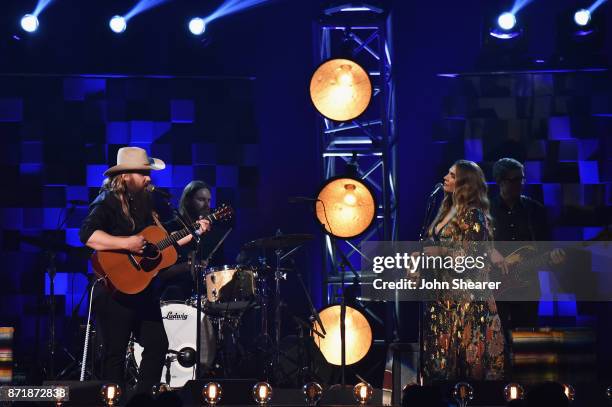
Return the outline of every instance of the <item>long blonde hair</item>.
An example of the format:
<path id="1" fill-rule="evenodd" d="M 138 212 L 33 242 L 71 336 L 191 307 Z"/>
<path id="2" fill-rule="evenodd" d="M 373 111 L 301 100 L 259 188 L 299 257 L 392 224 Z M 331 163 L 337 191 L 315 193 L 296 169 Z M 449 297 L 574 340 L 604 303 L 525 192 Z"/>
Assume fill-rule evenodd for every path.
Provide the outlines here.
<path id="1" fill-rule="evenodd" d="M 460 240 L 462 232 L 458 220 L 462 219 L 470 209 L 476 208 L 482 210 L 485 216 L 487 224 L 487 230 L 490 236 L 492 232 L 489 226 L 493 223 L 490 213 L 490 204 L 487 195 L 488 189 L 483 171 L 475 162 L 466 160 L 458 160 L 453 165 L 456 171 L 455 188 L 453 193 L 446 193 L 436 217 L 432 223 L 429 231 L 429 235 L 433 235 L 436 225 L 443 220 L 448 213 L 455 207 L 457 214 L 450 222 L 452 236 L 454 240 Z"/>
<path id="2" fill-rule="evenodd" d="M 102 185 L 101 191 L 107 191 L 115 195 L 120 202 L 123 216 L 128 220 L 132 227 L 132 229 L 135 229 L 135 221 L 130 213 L 130 205 L 128 197 L 127 176 L 128 174 L 123 173 L 110 176 L 105 179 Z"/>

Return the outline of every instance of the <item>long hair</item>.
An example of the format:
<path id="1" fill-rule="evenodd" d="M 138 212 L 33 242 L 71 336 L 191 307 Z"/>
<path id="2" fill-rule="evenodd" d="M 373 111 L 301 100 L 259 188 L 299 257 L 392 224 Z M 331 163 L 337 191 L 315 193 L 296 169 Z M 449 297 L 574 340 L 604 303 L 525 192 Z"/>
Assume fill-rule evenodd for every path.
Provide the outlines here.
<path id="1" fill-rule="evenodd" d="M 123 173 L 110 176 L 105 179 L 102 185 L 101 191 L 107 191 L 115 195 L 121 205 L 122 214 L 131 225 L 133 230 L 135 227 L 135 221 L 130 213 L 130 205 L 128 196 L 128 192 L 126 176 L 127 174 Z"/>
<path id="2" fill-rule="evenodd" d="M 454 207 L 457 212 L 455 219 L 452 219 L 450 224 L 452 232 L 453 239 L 457 240 L 461 234 L 461 229 L 456 219 L 462 219 L 468 210 L 475 208 L 482 210 L 485 216 L 488 226 L 493 222 L 490 213 L 490 206 L 487 194 L 488 189 L 484 174 L 480 167 L 474 162 L 466 160 L 458 160 L 452 165 L 456 168 L 455 190 L 452 194 L 446 192 L 436 217 L 432 223 L 429 230 L 429 235 L 433 234 L 435 226 L 439 224 L 452 209 Z M 491 230 L 487 228 L 490 235 Z"/>
<path id="3" fill-rule="evenodd" d="M 186 215 L 190 217 L 194 217 L 193 208 L 191 202 L 195 193 L 202 189 L 206 189 L 210 191 L 210 186 L 203 181 L 198 180 L 194 180 L 189 183 L 184 189 L 181 196 L 179 203 L 179 212 L 182 216 Z"/>

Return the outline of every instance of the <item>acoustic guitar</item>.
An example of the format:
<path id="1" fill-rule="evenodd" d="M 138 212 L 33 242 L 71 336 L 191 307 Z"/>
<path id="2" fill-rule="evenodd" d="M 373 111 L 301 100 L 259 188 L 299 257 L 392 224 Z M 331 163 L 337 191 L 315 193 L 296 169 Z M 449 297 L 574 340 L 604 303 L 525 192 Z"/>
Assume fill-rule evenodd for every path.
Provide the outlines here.
<path id="1" fill-rule="evenodd" d="M 539 254 L 536 247 L 531 245 L 527 245 L 521 247 L 504 257 L 505 262 L 507 266 L 508 273 L 504 274 L 501 268 L 495 267 L 491 270 L 491 274 L 490 281 L 499 281 L 502 283 L 499 292 L 502 293 L 509 290 L 519 289 L 523 289 L 527 287 L 529 283 L 525 278 L 526 273 L 535 272 L 539 267 L 547 265 L 553 264 L 551 257 L 552 249 Z"/>
<path id="2" fill-rule="evenodd" d="M 93 268 L 98 275 L 106 278 L 114 288 L 125 294 L 136 294 L 144 290 L 159 271 L 176 263 L 178 256 L 174 245 L 179 240 L 189 235 L 190 231 L 186 228 L 169 235 L 160 227 L 153 225 L 145 228 L 139 233 L 147 242 L 142 254 L 135 254 L 125 250 L 111 251 L 95 251 L 91 258 Z M 224 219 L 231 218 L 233 211 L 231 207 L 222 205 L 211 214 L 203 218 L 212 223 Z M 192 227 L 196 229 L 200 226 L 196 222 Z"/>

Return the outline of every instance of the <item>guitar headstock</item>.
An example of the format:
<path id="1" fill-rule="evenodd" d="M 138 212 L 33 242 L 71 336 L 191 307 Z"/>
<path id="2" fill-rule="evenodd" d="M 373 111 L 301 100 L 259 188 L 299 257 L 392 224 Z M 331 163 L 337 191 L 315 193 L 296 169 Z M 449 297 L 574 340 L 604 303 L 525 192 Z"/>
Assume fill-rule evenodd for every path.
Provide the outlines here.
<path id="1" fill-rule="evenodd" d="M 214 212 L 210 216 L 216 221 L 224 220 L 228 220 L 232 218 L 234 212 L 232 207 L 228 205 L 224 204 L 221 204 L 220 206 L 216 208 Z"/>

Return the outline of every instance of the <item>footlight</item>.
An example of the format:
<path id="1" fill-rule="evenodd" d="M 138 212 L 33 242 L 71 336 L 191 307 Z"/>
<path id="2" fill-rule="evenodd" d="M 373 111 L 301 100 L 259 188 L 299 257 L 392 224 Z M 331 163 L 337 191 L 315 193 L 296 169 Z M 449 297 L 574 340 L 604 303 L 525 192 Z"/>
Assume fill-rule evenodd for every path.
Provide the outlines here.
<path id="1" fill-rule="evenodd" d="M 323 392 L 323 388 L 319 383 L 315 382 L 308 382 L 303 387 L 303 392 L 305 397 L 305 401 L 308 406 L 317 406 L 321 398 Z"/>
<path id="2" fill-rule="evenodd" d="M 516 383 L 511 383 L 507 385 L 506 385 L 504 389 L 504 397 L 507 402 L 509 402 L 515 400 L 522 400 L 524 397 L 524 393 L 525 393 L 523 388 L 520 384 Z"/>
<path id="3" fill-rule="evenodd" d="M 220 384 L 215 382 L 209 382 L 203 387 L 202 394 L 203 398 L 209 406 L 214 406 L 221 400 L 222 392 L 222 388 Z"/>
<path id="4" fill-rule="evenodd" d="M 253 388 L 253 397 L 256 403 L 260 406 L 266 406 L 269 401 L 271 400 L 273 391 L 269 383 L 265 382 L 257 382 Z"/>
<path id="5" fill-rule="evenodd" d="M 101 389 L 101 394 L 103 402 L 108 406 L 112 406 L 116 405 L 116 404 L 119 399 L 121 395 L 121 390 L 120 386 L 114 383 L 108 383 L 103 385 Z"/>
<path id="6" fill-rule="evenodd" d="M 361 382 L 354 386 L 353 393 L 356 401 L 362 406 L 366 405 L 371 398 L 373 394 L 373 388 L 369 383 Z"/>
<path id="7" fill-rule="evenodd" d="M 572 385 L 568 384 L 564 384 L 563 383 L 564 393 L 569 401 L 572 402 L 574 401 L 575 397 L 575 390 Z"/>
<path id="8" fill-rule="evenodd" d="M 468 403 L 473 399 L 474 392 L 473 388 L 469 383 L 463 382 L 459 382 L 454 386 L 453 391 L 453 398 L 457 401 L 458 407 L 467 407 Z"/>

